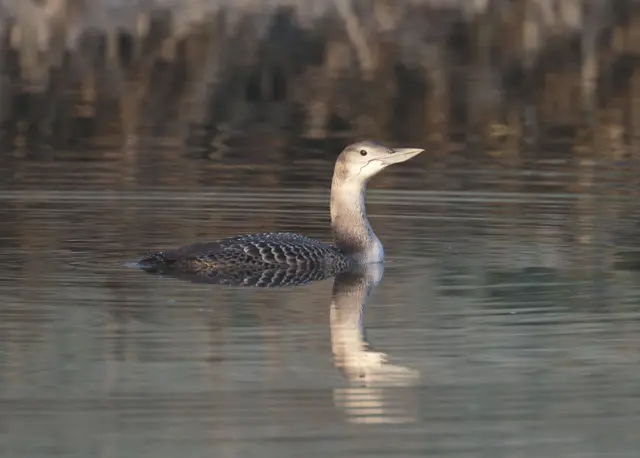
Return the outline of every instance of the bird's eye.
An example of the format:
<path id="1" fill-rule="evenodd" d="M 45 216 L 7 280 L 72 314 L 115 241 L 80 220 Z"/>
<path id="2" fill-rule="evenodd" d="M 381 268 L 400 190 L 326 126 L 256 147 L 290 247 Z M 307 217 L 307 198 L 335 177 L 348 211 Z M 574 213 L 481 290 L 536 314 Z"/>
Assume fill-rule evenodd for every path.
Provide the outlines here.
<path id="1" fill-rule="evenodd" d="M 360 150 L 360 152 L 361 156 L 365 156 L 367 155 L 367 151 L 363 149 L 364 150 Z"/>

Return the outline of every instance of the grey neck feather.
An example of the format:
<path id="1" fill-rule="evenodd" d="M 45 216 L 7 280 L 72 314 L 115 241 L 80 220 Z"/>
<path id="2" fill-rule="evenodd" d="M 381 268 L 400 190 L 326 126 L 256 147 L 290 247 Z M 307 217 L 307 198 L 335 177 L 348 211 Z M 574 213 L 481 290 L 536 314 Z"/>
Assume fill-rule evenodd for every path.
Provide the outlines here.
<path id="1" fill-rule="evenodd" d="M 366 182 L 345 179 L 336 174 L 332 182 L 330 208 L 332 229 L 336 246 L 359 263 L 375 263 L 384 261 L 384 254 L 382 246 L 370 225 L 366 215 L 365 204 Z"/>

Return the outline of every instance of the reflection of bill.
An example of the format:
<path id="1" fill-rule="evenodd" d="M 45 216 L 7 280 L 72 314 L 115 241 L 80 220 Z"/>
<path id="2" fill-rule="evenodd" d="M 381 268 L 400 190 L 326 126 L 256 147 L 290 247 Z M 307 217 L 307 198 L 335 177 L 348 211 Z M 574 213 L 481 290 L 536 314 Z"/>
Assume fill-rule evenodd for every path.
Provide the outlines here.
<path id="1" fill-rule="evenodd" d="M 361 265 L 357 270 L 341 273 L 335 278 L 330 309 L 330 320 L 333 356 L 336 367 L 342 371 L 350 381 L 359 381 L 366 385 L 379 382 L 385 383 L 404 384 L 418 378 L 418 372 L 407 368 L 387 364 L 387 354 L 373 351 L 364 337 L 363 317 L 364 307 L 368 297 L 381 279 L 384 271 L 383 264 Z"/>

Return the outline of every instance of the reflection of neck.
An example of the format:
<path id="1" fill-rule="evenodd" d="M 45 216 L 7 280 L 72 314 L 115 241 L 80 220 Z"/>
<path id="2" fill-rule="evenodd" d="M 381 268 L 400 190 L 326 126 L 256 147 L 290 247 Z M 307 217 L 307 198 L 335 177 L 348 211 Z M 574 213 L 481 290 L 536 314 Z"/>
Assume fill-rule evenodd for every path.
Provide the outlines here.
<path id="1" fill-rule="evenodd" d="M 344 180 L 334 176 L 331 191 L 331 202 L 330 207 L 332 229 L 336 246 L 341 250 L 361 263 L 373 263 L 383 261 L 384 257 L 382 246 L 370 225 L 366 215 L 365 202 L 366 182 L 355 180 Z"/>
<path id="2" fill-rule="evenodd" d="M 335 280 L 330 310 L 330 319 L 332 346 L 335 364 L 338 368 L 343 369 L 349 378 L 361 377 L 371 365 L 379 365 L 381 354 L 367 351 L 368 345 L 364 338 L 363 319 L 364 306 L 370 294 L 382 278 L 383 270 L 383 264 L 373 264 L 368 266 L 365 272 L 346 272 L 338 275 Z"/>

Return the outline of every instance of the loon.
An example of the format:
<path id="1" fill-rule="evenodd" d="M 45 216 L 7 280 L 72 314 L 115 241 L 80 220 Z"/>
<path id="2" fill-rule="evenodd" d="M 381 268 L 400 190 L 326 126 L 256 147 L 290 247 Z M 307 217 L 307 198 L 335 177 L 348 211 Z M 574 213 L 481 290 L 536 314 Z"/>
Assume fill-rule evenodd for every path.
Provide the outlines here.
<path id="1" fill-rule="evenodd" d="M 331 225 L 335 244 L 332 245 L 294 233 L 262 233 L 234 236 L 216 241 L 195 243 L 172 250 L 153 253 L 140 260 L 138 265 L 146 271 L 164 273 L 172 271 L 187 272 L 208 276 L 213 272 L 240 272 L 245 273 L 267 271 L 306 271 L 323 272 L 313 278 L 332 276 L 354 266 L 384 262 L 384 251 L 380 241 L 369 224 L 365 209 L 365 194 L 368 181 L 388 166 L 405 161 L 424 151 L 418 148 L 393 148 L 371 141 L 364 141 L 348 145 L 338 157 L 335 165 L 331 188 L 330 207 Z"/>

